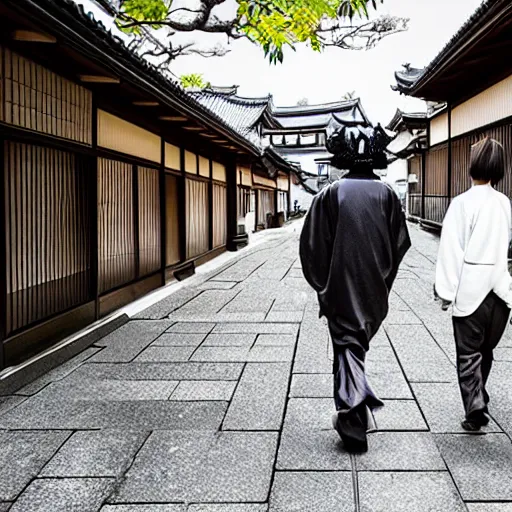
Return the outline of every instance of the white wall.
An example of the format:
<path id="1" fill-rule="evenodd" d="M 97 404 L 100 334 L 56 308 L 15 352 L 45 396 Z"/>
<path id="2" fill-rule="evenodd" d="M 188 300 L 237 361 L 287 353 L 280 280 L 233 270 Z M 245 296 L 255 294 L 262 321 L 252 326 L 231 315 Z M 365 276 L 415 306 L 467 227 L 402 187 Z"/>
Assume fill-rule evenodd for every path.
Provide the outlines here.
<path id="1" fill-rule="evenodd" d="M 290 193 L 291 197 L 290 202 L 290 211 L 293 211 L 294 205 L 294 201 L 297 200 L 299 205 L 302 209 L 308 209 L 310 206 L 314 196 L 303 189 L 300 185 L 296 185 L 292 183 L 291 186 Z"/>
<path id="2" fill-rule="evenodd" d="M 382 178 L 382 180 L 392 185 L 398 180 L 408 179 L 408 165 L 407 160 L 399 159 L 390 164 L 388 167 L 386 176 Z"/>

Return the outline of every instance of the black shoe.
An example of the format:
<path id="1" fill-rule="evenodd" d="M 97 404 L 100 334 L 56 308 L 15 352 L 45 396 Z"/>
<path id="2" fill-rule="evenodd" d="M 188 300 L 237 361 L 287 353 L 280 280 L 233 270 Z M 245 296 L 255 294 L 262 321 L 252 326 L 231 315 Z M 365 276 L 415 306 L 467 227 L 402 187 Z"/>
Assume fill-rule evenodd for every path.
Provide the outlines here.
<path id="1" fill-rule="evenodd" d="M 466 419 L 461 422 L 461 426 L 465 431 L 470 432 L 478 432 L 482 429 L 481 428 L 482 425 L 472 420 L 470 420 Z"/>
<path id="2" fill-rule="evenodd" d="M 489 417 L 481 411 L 471 415 L 460 423 L 463 429 L 469 432 L 477 432 L 481 430 L 481 427 L 487 426 L 489 423 Z"/>
<path id="3" fill-rule="evenodd" d="M 368 445 L 366 435 L 366 430 L 362 435 L 358 435 L 357 438 L 346 434 L 341 427 L 340 414 L 336 412 L 333 416 L 332 421 L 334 429 L 336 430 L 342 441 L 345 449 L 348 453 L 366 453 L 368 450 Z"/>

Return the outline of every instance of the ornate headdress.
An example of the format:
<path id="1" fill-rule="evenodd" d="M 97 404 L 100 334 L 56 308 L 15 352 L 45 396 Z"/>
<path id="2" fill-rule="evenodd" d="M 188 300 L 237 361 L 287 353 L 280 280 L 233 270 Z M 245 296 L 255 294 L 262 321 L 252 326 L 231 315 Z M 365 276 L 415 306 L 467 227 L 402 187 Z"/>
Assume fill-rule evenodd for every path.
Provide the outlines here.
<path id="1" fill-rule="evenodd" d="M 392 139 L 379 124 L 375 128 L 371 127 L 363 127 L 359 125 L 349 127 L 345 126 L 341 126 L 337 123 L 331 123 L 327 130 L 327 139 L 326 146 L 328 151 L 334 155 L 331 159 L 331 164 L 339 169 L 351 169 L 359 165 L 365 165 L 369 166 L 374 170 L 387 168 L 387 157 L 385 151 Z"/>

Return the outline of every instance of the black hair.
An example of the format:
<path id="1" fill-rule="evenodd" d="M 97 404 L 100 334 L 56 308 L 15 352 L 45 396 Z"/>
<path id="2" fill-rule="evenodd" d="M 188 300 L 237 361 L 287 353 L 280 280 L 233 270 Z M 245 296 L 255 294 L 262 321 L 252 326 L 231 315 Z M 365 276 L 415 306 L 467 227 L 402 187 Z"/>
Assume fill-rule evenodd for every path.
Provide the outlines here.
<path id="1" fill-rule="evenodd" d="M 470 174 L 473 179 L 489 182 L 493 185 L 498 184 L 503 179 L 505 171 L 505 155 L 503 145 L 495 140 L 490 138 L 486 138 L 473 145 L 471 149 L 470 166 Z"/>

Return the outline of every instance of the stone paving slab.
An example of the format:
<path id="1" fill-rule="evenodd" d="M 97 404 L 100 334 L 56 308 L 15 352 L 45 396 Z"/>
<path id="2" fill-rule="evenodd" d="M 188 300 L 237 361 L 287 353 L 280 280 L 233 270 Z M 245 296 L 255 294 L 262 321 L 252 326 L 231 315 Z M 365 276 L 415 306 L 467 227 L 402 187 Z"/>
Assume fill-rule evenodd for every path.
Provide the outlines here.
<path id="1" fill-rule="evenodd" d="M 459 390 L 457 384 L 453 383 L 413 383 L 412 386 L 416 397 L 431 431 L 435 433 L 465 433 L 460 424 L 461 420 L 464 419 L 464 412 Z M 501 432 L 501 430 L 492 419 L 488 426 L 482 428 L 482 432 Z"/>
<path id="2" fill-rule="evenodd" d="M 29 396 L 34 395 L 50 383 L 62 380 L 74 371 L 80 366 L 101 350 L 99 347 L 91 347 L 54 369 L 17 391 L 16 394 Z"/>
<path id="3" fill-rule="evenodd" d="M 59 450 L 40 474 L 44 477 L 119 477 L 127 470 L 137 452 L 146 440 L 149 434 L 145 432 L 131 432 L 123 430 L 103 430 L 99 431 L 82 431 L 74 433 Z"/>
<path id="4" fill-rule="evenodd" d="M 290 393 L 290 397 L 295 398 L 333 398 L 333 377 L 331 373 L 327 374 L 294 374 L 292 380 Z"/>
<path id="5" fill-rule="evenodd" d="M 235 381 L 181 381 L 172 395 L 170 399 L 178 401 L 230 401 L 232 397 L 237 384 Z"/>
<path id="6" fill-rule="evenodd" d="M 159 401 L 122 401 L 114 402 L 62 400 L 56 401 L 49 399 L 32 398 L 26 401 L 18 407 L 0 418 L 0 428 L 18 428 L 30 430 L 49 429 L 90 429 L 113 428 L 136 430 L 170 430 L 215 429 L 219 427 L 224 416 L 227 404 L 223 402 L 196 402 L 190 403 Z"/>
<path id="7" fill-rule="evenodd" d="M 115 479 L 83 478 L 76 478 L 72 479 L 38 479 L 33 481 L 23 493 L 10 510 L 10 512 L 75 512 L 96 511 L 111 492 L 115 483 Z"/>
<path id="8" fill-rule="evenodd" d="M 135 318 L 142 319 L 152 319 L 154 320 L 163 319 L 167 317 L 173 312 L 187 303 L 203 292 L 197 287 L 184 287 L 136 315 Z"/>
<path id="9" fill-rule="evenodd" d="M 277 462 L 277 469 L 296 470 L 327 470 L 331 471 L 340 470 L 351 470 L 351 462 L 348 453 L 343 450 L 343 446 L 337 434 L 332 428 L 331 418 L 334 411 L 332 399 L 290 399 L 288 404 L 280 447 Z"/>
<path id="10" fill-rule="evenodd" d="M 0 432 L 0 501 L 14 501 L 32 479 L 42 470 L 45 465 L 59 449 L 71 434 L 71 432 L 41 432 L 24 432 L 20 431 Z"/>
<path id="11" fill-rule="evenodd" d="M 27 397 L 19 396 L 5 396 L 0 398 L 0 416 L 6 413 L 12 409 L 16 407 L 25 401 Z"/>
<path id="12" fill-rule="evenodd" d="M 275 478 L 270 499 L 269 512 L 294 512 L 298 511 L 331 512 L 354 512 L 354 497 L 352 487 L 352 476 L 350 472 L 277 472 Z"/>
<path id="13" fill-rule="evenodd" d="M 237 333 L 260 334 L 274 334 L 297 335 L 299 329 L 298 325 L 287 323 L 239 323 L 236 322 L 232 323 L 227 323 L 216 325 L 212 332 L 216 334 L 219 333 L 232 333 L 237 334 Z"/>
<path id="14" fill-rule="evenodd" d="M 93 362 L 127 362 L 131 361 L 142 351 L 171 326 L 171 322 L 163 320 L 161 321 L 131 321 L 99 341 L 96 345 L 105 347 L 88 361 Z"/>
<path id="15" fill-rule="evenodd" d="M 468 503 L 467 506 L 469 512 L 512 512 L 512 503 Z"/>
<path id="16" fill-rule="evenodd" d="M 134 359 L 134 362 L 177 362 L 188 361 L 191 356 L 196 351 L 196 347 L 192 346 L 152 346 L 147 348 Z"/>
<path id="17" fill-rule="evenodd" d="M 277 311 L 271 310 L 265 318 L 265 322 L 269 322 L 271 323 L 275 322 L 294 323 L 300 323 L 303 319 L 304 315 L 304 311 L 291 311 L 287 312 Z"/>
<path id="18" fill-rule="evenodd" d="M 489 434 L 484 436 L 458 435 L 436 435 L 436 441 L 463 499 L 471 501 L 512 501 L 512 445 L 509 438 L 503 434 Z"/>
<path id="19" fill-rule="evenodd" d="M 407 330 L 397 326 L 388 326 L 386 329 L 392 344 L 397 353 L 406 375 L 409 382 L 457 382 L 457 377 L 455 368 L 441 348 L 437 344 L 428 331 L 422 326 L 410 326 Z M 417 360 L 421 357 L 421 363 Z"/>
<path id="20" fill-rule="evenodd" d="M 206 362 L 287 362 L 292 360 L 293 356 L 293 347 L 286 346 L 274 347 L 259 346 L 251 348 L 245 347 L 218 347 L 202 346 L 191 356 L 191 361 Z"/>
<path id="21" fill-rule="evenodd" d="M 72 380 L 64 381 L 52 384 L 45 388 L 37 395 L 38 399 L 55 400 L 96 401 L 100 400 L 105 401 L 167 400 L 178 385 L 179 381 L 159 381 L 103 380 L 93 380 L 85 382 L 82 380 Z"/>
<path id="22" fill-rule="evenodd" d="M 115 503 L 123 503 L 180 501 L 193 502 L 265 502 L 270 488 L 275 453 L 277 446 L 277 433 L 205 432 L 161 432 L 153 433 L 139 454 L 114 498 Z"/>
<path id="23" fill-rule="evenodd" d="M 102 507 L 100 512 L 187 512 L 187 508 L 185 505 L 171 504 L 152 504 L 148 505 L 106 505 Z"/>
<path id="24" fill-rule="evenodd" d="M 419 406 L 415 400 L 383 400 L 385 406 L 373 412 L 377 428 L 384 431 L 425 431 L 429 430 L 428 425 L 426 424 Z"/>
<path id="25" fill-rule="evenodd" d="M 214 323 L 188 322 L 182 323 L 175 323 L 166 331 L 172 333 L 197 334 L 208 334 L 214 329 L 215 325 Z"/>
<path id="26" fill-rule="evenodd" d="M 243 363 L 212 363 L 184 362 L 182 363 L 143 363 L 117 364 L 88 364 L 82 367 L 74 373 L 73 378 L 93 380 L 139 380 L 143 381 L 154 380 L 238 380 L 243 370 Z"/>
<path id="27" fill-rule="evenodd" d="M 268 508 L 267 504 L 194 504 L 189 506 L 188 512 L 267 512 Z"/>
<path id="28" fill-rule="evenodd" d="M 223 334 L 211 334 L 204 340 L 203 347 L 211 346 L 214 347 L 247 347 L 249 348 L 253 346 L 257 338 L 257 334 L 240 334 L 227 333 Z"/>
<path id="29" fill-rule="evenodd" d="M 213 281 L 208 281 L 199 286 L 200 291 L 201 290 L 229 290 L 235 287 L 238 283 L 234 281 L 215 281 L 211 280 Z"/>
<path id="30" fill-rule="evenodd" d="M 290 369 L 290 365 L 286 363 L 275 363 L 261 364 L 251 363 L 246 366 L 227 412 L 223 425 L 223 430 L 280 430 L 287 396 Z"/>
<path id="31" fill-rule="evenodd" d="M 359 487 L 360 512 L 463 512 L 467 510 L 458 493 L 452 481 L 448 472 L 362 472 L 358 473 Z"/>
<path id="32" fill-rule="evenodd" d="M 275 346 L 273 347 L 282 346 L 294 346 L 296 343 L 296 336 L 292 335 L 278 334 L 260 334 L 257 338 L 255 343 L 255 347 L 266 346 Z"/>
<path id="33" fill-rule="evenodd" d="M 446 466 L 437 448 L 434 440 L 429 433 L 411 432 L 377 432 L 368 435 L 369 449 L 368 453 L 356 456 L 357 470 L 362 471 L 439 471 L 446 470 Z"/>
<path id="34" fill-rule="evenodd" d="M 167 346 L 186 347 L 191 347 L 196 348 L 202 344 L 206 337 L 206 334 L 182 333 L 177 333 L 169 332 L 163 334 L 152 343 L 151 347 L 159 346 L 163 347 Z"/>

